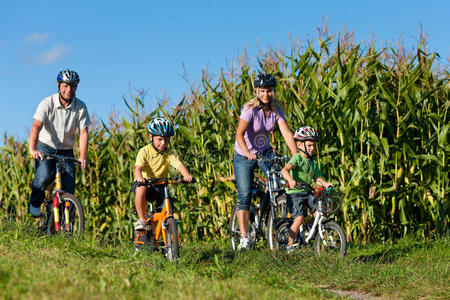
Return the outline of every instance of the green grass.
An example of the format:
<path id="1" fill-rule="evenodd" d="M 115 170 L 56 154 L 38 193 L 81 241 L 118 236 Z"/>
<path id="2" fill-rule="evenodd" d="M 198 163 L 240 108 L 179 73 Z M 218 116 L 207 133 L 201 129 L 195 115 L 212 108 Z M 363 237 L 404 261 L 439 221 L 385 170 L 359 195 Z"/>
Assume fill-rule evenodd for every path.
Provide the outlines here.
<path id="1" fill-rule="evenodd" d="M 369 292 L 373 296 L 414 299 L 425 297 L 446 299 L 450 298 L 449 287 L 450 246 L 449 238 L 433 241 L 417 241 L 406 239 L 392 245 L 351 246 L 345 259 L 330 257 L 317 257 L 308 249 L 289 256 L 284 252 L 273 253 L 267 250 L 258 250 L 235 254 L 229 250 L 227 241 L 190 243 L 183 247 L 178 262 L 169 262 L 159 253 L 135 253 L 131 244 L 124 244 L 119 242 L 94 240 L 87 234 L 85 238 L 39 237 L 31 223 L 19 225 L 13 222 L 0 221 L 0 295 L 4 298 L 113 298 L 216 298 L 220 299 L 277 298 L 340 298 L 327 290 L 332 289 Z"/>

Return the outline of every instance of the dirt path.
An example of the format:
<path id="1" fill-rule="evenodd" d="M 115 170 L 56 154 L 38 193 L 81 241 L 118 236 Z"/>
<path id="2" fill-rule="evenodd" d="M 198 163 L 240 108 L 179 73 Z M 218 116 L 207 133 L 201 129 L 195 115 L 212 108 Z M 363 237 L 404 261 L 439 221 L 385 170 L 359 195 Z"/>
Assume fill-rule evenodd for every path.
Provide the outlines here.
<path id="1" fill-rule="evenodd" d="M 324 289 L 335 294 L 342 297 L 348 297 L 352 299 L 365 300 L 371 299 L 380 300 L 387 299 L 385 298 L 374 296 L 367 292 L 355 291 L 347 291 L 332 289 Z"/>

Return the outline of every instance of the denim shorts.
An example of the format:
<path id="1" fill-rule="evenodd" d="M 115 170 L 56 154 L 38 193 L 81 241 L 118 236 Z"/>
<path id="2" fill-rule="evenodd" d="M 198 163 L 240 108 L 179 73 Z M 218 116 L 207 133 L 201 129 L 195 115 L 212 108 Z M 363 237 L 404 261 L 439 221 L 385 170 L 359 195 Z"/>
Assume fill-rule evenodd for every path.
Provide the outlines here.
<path id="1" fill-rule="evenodd" d="M 156 210 L 159 211 L 163 209 L 164 203 L 165 194 L 163 185 L 157 185 L 159 186 L 147 187 L 145 198 L 146 197 L 146 202 L 150 202 L 155 205 Z M 136 193 L 137 183 L 138 185 L 137 181 L 134 181 L 132 188 L 133 193 Z M 170 201 L 171 206 L 172 206 L 172 201 Z M 172 211 L 173 211 L 173 207 L 171 207 Z"/>
<path id="2" fill-rule="evenodd" d="M 311 213 L 315 212 L 317 200 L 309 193 L 295 193 L 291 194 L 286 194 L 287 204 L 291 217 L 295 218 L 299 216 L 307 216 L 307 207 L 311 208 L 310 209 Z"/>
<path id="3" fill-rule="evenodd" d="M 263 162 L 259 162 L 255 160 L 248 160 L 247 157 L 241 155 L 235 152 L 233 161 L 235 177 L 236 178 L 237 194 L 238 201 L 237 202 L 237 210 L 249 210 L 252 196 L 252 191 L 254 176 L 254 171 L 256 167 L 259 167 L 267 176 L 269 169 L 271 166 Z M 262 156 L 266 158 L 273 158 L 274 154 L 272 148 L 269 148 L 262 153 Z"/>

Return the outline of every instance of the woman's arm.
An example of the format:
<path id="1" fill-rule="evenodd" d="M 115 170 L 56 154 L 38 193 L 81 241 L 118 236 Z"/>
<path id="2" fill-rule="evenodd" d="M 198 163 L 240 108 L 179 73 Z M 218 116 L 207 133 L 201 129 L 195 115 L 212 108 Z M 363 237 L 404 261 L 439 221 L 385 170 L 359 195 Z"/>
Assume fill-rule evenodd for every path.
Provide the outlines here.
<path id="1" fill-rule="evenodd" d="M 287 144 L 290 150 L 292 156 L 298 152 L 295 142 L 293 138 L 293 135 L 286 121 L 282 120 L 283 121 L 278 122 L 280 130 L 284 139 Z"/>
<path id="2" fill-rule="evenodd" d="M 256 154 L 252 153 L 249 151 L 244 139 L 244 135 L 248 127 L 249 124 L 250 123 L 242 119 L 240 119 L 238 125 L 236 132 L 236 139 L 241 150 L 244 154 L 249 160 L 256 160 Z"/>

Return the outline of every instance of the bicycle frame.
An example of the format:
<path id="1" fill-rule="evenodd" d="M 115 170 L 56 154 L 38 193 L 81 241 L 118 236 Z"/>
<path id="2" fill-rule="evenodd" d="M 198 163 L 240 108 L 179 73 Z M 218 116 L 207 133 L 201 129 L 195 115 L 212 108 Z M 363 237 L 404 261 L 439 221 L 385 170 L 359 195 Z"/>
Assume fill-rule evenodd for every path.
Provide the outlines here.
<path id="1" fill-rule="evenodd" d="M 52 201 L 53 205 L 52 209 L 54 213 L 55 232 L 61 231 L 60 218 L 59 204 L 62 203 L 61 195 L 66 192 L 62 189 L 62 185 L 61 174 L 60 170 L 63 166 L 63 163 L 67 160 L 71 160 L 79 164 L 79 163 L 76 159 L 57 155 L 47 155 L 45 159 L 54 159 L 58 160 L 56 167 L 56 173 L 54 181 L 45 192 L 45 197 L 44 199 L 50 199 L 50 195 L 54 194 Z M 69 211 L 70 203 L 65 201 L 64 206 L 64 215 L 66 220 L 69 220 Z M 45 205 L 47 201 L 45 200 L 44 201 L 41 206 L 41 215 L 44 211 Z M 69 226 L 70 226 L 69 222 L 66 222 L 64 230 L 68 231 L 70 230 Z M 53 186 L 53 189 L 50 188 Z"/>
<path id="2" fill-rule="evenodd" d="M 164 185 L 164 204 L 161 212 L 153 212 L 153 207 L 151 203 L 149 203 L 150 207 L 149 216 L 146 220 L 146 224 L 151 227 L 155 244 L 159 247 L 159 241 L 162 235 L 164 245 L 167 245 L 167 239 L 166 232 L 167 220 L 169 217 L 173 217 L 173 212 L 171 208 L 171 200 L 169 196 L 168 185 L 171 184 L 183 183 L 183 181 L 168 179 L 161 180 L 160 178 L 155 180 L 147 180 L 143 185 L 149 186 Z M 141 241 L 141 237 L 148 233 L 144 230 L 142 231 L 138 231 L 137 235 L 135 239 L 135 243 L 142 245 L 145 243 Z M 177 231 L 178 238 L 179 242 L 179 233 Z"/>
<path id="3" fill-rule="evenodd" d="M 268 194 L 271 203 L 270 208 L 271 210 L 270 212 L 274 217 L 275 213 L 274 209 L 277 205 L 276 201 L 276 197 L 278 193 L 284 191 L 284 187 L 286 183 L 281 174 L 280 167 L 280 163 L 289 161 L 289 156 L 285 156 L 280 158 L 278 156 L 272 159 L 260 158 L 258 159 L 263 162 L 269 162 L 273 164 L 266 175 L 267 176 Z"/>

